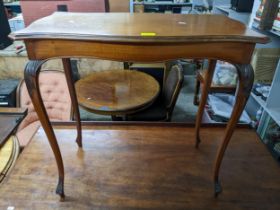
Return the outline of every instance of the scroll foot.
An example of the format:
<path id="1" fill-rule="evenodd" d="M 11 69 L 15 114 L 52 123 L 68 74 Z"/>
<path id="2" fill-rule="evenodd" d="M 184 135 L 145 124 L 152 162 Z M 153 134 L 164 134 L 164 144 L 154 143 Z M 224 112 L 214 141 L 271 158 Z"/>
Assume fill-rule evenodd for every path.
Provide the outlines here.
<path id="1" fill-rule="evenodd" d="M 214 195 L 216 199 L 221 192 L 222 192 L 222 188 L 221 183 L 217 180 L 216 182 L 215 180 L 214 189 Z"/>
<path id="2" fill-rule="evenodd" d="M 59 178 L 58 184 L 56 190 L 56 194 L 60 195 L 60 200 L 62 203 L 65 199 L 64 188 L 64 180 L 63 178 Z"/>

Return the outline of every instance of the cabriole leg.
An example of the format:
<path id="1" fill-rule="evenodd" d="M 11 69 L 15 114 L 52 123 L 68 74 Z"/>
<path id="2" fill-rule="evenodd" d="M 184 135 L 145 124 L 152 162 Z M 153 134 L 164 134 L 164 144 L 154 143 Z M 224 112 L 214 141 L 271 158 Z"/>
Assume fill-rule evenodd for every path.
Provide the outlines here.
<path id="1" fill-rule="evenodd" d="M 70 59 L 68 58 L 63 58 L 62 60 L 66 78 L 69 91 L 72 103 L 74 114 L 76 119 L 77 135 L 76 141 L 79 147 L 82 147 L 82 131 L 80 115 L 79 108 L 77 100 L 77 97 L 74 85 L 73 77 Z"/>
<path id="2" fill-rule="evenodd" d="M 39 119 L 46 134 L 49 142 L 53 151 L 56 161 L 58 169 L 59 177 L 56 193 L 60 195 L 62 201 L 63 201 L 65 197 L 64 190 L 64 169 L 63 162 L 61 154 L 58 143 L 49 119 L 44 105 L 41 96 L 39 86 L 39 75 L 42 64 L 46 61 L 36 61 L 32 60 L 27 63 L 27 64 L 25 68 L 24 76 L 27 88 L 35 110 L 37 112 Z"/>
<path id="3" fill-rule="evenodd" d="M 200 131 L 201 123 L 204 111 L 205 106 L 207 99 L 209 90 L 211 86 L 213 76 L 216 65 L 216 60 L 209 60 L 209 64 L 203 84 L 203 89 L 201 93 L 201 97 L 199 105 L 198 113 L 197 113 L 195 129 L 196 141 L 196 145 L 195 143 L 196 148 L 198 148 L 201 141 L 200 138 Z"/>
<path id="4" fill-rule="evenodd" d="M 226 128 L 225 135 L 223 139 L 222 143 L 219 148 L 216 158 L 214 172 L 215 195 L 216 198 L 220 192 L 221 194 L 222 190 L 222 189 L 221 185 L 219 181 L 219 172 L 223 157 L 229 142 L 231 138 L 235 128 L 236 124 L 237 124 L 246 104 L 252 88 L 254 80 L 254 72 L 251 65 L 249 64 L 245 64 L 241 65 L 236 65 L 236 67 L 239 78 L 238 88 L 237 91 L 235 104 L 228 124 Z"/>

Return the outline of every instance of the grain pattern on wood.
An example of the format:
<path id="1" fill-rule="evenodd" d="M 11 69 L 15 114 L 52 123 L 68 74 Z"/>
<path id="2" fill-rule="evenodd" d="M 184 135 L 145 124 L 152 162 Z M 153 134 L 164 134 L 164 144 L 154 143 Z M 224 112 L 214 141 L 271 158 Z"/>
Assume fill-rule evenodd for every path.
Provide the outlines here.
<path id="1" fill-rule="evenodd" d="M 153 43 L 149 44 L 133 43 L 121 43 L 99 42 L 76 40 L 65 40 L 35 39 L 33 40 L 25 40 L 29 59 L 37 60 L 61 57 L 92 57 L 111 60 L 137 62 L 160 62 L 185 58 L 202 59 L 207 58 L 215 60 L 222 60 L 234 63 L 250 63 L 253 52 L 255 47 L 255 43 L 245 43 L 229 42 L 226 40 L 223 42 L 208 42 L 186 43 L 176 43 L 172 44 L 168 43 Z"/>
<path id="2" fill-rule="evenodd" d="M 144 13 L 140 14 L 120 13 L 72 13 L 56 12 L 49 16 L 36 21 L 26 28 L 11 35 L 15 40 L 30 39 L 63 39 L 101 41 L 120 42 L 169 42 L 173 43 L 194 42 L 222 42 L 226 41 L 237 42 L 264 43 L 268 42 L 269 38 L 248 28 L 243 24 L 239 22 L 222 15 L 192 15 L 170 14 L 158 14 Z"/>
<path id="3" fill-rule="evenodd" d="M 122 114 L 133 113 L 150 105 L 155 101 L 159 93 L 160 87 L 157 81 L 151 76 L 143 72 L 127 70 L 109 70 L 107 71 L 95 72 L 80 80 L 75 84 L 77 92 L 77 98 L 80 105 L 88 110 L 98 113 L 111 115 L 114 114 Z"/>
<path id="4" fill-rule="evenodd" d="M 224 132 L 224 128 L 202 128 L 201 135 L 204 140 L 198 151 L 193 147 L 194 128 L 177 127 L 170 127 L 152 126 L 131 126 L 89 127 L 83 130 L 83 149 L 77 147 L 74 143 L 76 130 L 55 130 L 65 163 L 65 171 L 67 175 L 65 180 L 66 196 L 66 202 L 59 202 L 57 197 L 54 193 L 56 170 L 55 159 L 50 155 L 51 151 L 46 136 L 41 128 L 21 155 L 13 171 L 0 187 L 0 209 L 5 209 L 9 206 L 13 206 L 17 209 L 114 209 L 184 209 L 199 210 L 203 209 L 212 210 L 237 210 L 259 209 L 280 210 L 279 195 L 280 195 L 279 166 L 252 130 L 238 128 L 234 134 L 221 171 L 223 179 L 224 193 L 217 199 L 213 198 L 213 192 L 211 175 L 213 171 L 213 162 Z"/>

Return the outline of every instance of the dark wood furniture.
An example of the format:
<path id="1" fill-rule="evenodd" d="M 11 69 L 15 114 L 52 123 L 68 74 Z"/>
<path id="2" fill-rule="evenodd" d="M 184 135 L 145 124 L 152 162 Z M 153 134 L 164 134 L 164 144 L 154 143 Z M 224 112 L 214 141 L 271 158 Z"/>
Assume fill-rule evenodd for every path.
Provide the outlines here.
<path id="1" fill-rule="evenodd" d="M 156 99 L 159 93 L 160 89 L 158 82 L 151 76 L 142 72 L 126 70 L 109 70 L 107 71 L 102 71 L 93 73 L 86 77 L 78 81 L 75 85 L 77 93 L 77 97 L 79 105 L 91 112 L 108 115 L 124 115 L 134 113 L 150 106 Z"/>
<path id="2" fill-rule="evenodd" d="M 135 62 L 160 62 L 184 58 L 196 59 L 203 58 L 210 60 L 196 121 L 196 148 L 200 141 L 200 129 L 203 112 L 216 63 L 216 59 L 226 61 L 236 66 L 240 82 L 236 94 L 237 99 L 230 119 L 217 154 L 214 171 L 215 195 L 219 194 L 222 190 L 219 180 L 219 171 L 225 151 L 234 131 L 235 126 L 243 110 L 251 91 L 254 78 L 254 72 L 250 64 L 252 54 L 257 43 L 266 43 L 270 40 L 265 36 L 251 30 L 241 23 L 224 16 L 214 15 L 183 15 L 111 13 L 98 13 L 94 14 L 84 13 L 56 13 L 35 22 L 25 29 L 10 36 L 16 40 L 24 40 L 30 61 L 25 67 L 25 79 L 32 100 L 42 125 L 47 135 L 58 165 L 59 179 L 56 192 L 64 199 L 64 171 L 63 162 L 58 144 L 40 95 L 38 77 L 42 64 L 53 58 L 62 58 L 64 68 L 77 121 L 78 134 L 77 143 L 82 147 L 81 134 L 81 125 L 76 94 L 72 77 L 70 61 L 70 57 L 93 57 L 112 60 Z"/>
<path id="3" fill-rule="evenodd" d="M 216 128 L 210 127 L 201 129 L 201 135 L 205 140 L 201 146 L 200 150 L 195 150 L 191 140 L 195 138 L 195 128 L 165 123 L 154 125 L 150 123 L 132 125 L 112 125 L 112 122 L 101 122 L 92 124 L 90 123 L 83 126 L 84 136 L 83 140 L 84 148 L 77 149 L 75 142 L 75 126 L 67 126 L 63 124 L 54 127 L 64 159 L 67 178 L 65 185 L 67 192 L 66 202 L 58 202 L 57 197 L 50 193 L 56 185 L 54 178 L 57 168 L 54 157 L 50 155 L 52 151 L 45 134 L 41 128 L 23 151 L 10 175 L 6 178 L 0 187 L 0 209 L 6 209 L 10 206 L 20 209 L 34 209 L 38 210 L 55 209 L 63 210 L 92 209 L 122 209 L 201 210 L 238 210 L 259 209 L 280 210 L 279 197 L 280 193 L 279 166 L 261 142 L 254 130 L 237 128 L 233 137 L 221 171 L 223 175 L 223 186 L 227 189 L 219 199 L 212 199 L 212 166 L 221 138 L 216 138 L 224 135 L 224 128 Z"/>

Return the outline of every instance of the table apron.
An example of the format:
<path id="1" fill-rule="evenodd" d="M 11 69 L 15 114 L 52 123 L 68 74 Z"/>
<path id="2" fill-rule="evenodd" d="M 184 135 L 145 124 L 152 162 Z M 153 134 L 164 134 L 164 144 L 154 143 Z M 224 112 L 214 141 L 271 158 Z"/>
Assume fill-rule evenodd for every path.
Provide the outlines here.
<path id="1" fill-rule="evenodd" d="M 25 42 L 28 54 L 29 60 L 44 60 L 63 57 L 67 58 L 72 57 L 91 57 L 101 59 L 119 61 L 142 62 L 159 62 L 184 58 L 197 59 L 209 59 L 226 61 L 231 63 L 244 64 L 249 64 L 255 47 L 255 43 L 239 42 L 222 42 L 178 43 L 125 43 L 103 42 L 68 40 L 58 40 L 54 39 L 40 40 L 32 39 L 34 40 L 26 40 Z"/>

